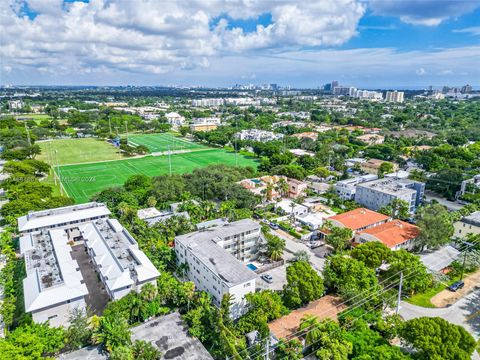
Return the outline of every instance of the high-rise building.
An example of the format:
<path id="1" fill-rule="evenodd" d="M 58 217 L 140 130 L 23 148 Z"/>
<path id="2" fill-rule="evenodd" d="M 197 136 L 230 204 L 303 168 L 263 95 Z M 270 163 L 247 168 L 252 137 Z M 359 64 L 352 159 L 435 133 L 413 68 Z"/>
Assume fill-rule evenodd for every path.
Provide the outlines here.
<path id="1" fill-rule="evenodd" d="M 395 102 L 402 103 L 404 100 L 404 92 L 398 91 L 394 90 L 396 91 L 387 91 L 385 100 L 388 102 Z"/>
<path id="2" fill-rule="evenodd" d="M 472 86 L 468 84 L 464 85 L 461 89 L 461 92 L 465 94 L 471 93 L 472 91 Z"/>

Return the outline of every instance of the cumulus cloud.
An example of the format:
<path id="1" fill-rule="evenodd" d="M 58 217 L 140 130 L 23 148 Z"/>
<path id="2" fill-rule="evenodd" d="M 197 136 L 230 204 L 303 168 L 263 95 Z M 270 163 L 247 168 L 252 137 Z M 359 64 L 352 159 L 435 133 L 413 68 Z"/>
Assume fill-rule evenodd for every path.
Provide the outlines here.
<path id="1" fill-rule="evenodd" d="M 164 74 L 177 69 L 207 68 L 213 56 L 273 49 L 277 51 L 289 50 L 306 46 L 334 46 L 343 44 L 356 34 L 356 27 L 365 10 L 365 5 L 357 0 L 328 0 L 309 2 L 262 0 L 231 1 L 227 0 L 142 1 L 120 0 L 99 0 L 67 2 L 60 0 L 11 0 L 0 2 L 0 30 L 3 38 L 0 53 L 5 65 L 17 70 L 32 68 L 53 74 L 61 74 L 103 72 L 118 72 Z M 231 26 L 227 19 L 256 19 L 264 13 L 271 13 L 271 22 L 267 24 L 258 24 L 255 31 L 246 31 L 242 28 Z M 214 24 L 214 18 L 220 20 Z"/>
<path id="2" fill-rule="evenodd" d="M 405 23 L 416 25 L 431 26 L 436 26 L 448 19 L 458 17 L 464 14 L 471 12 L 480 6 L 479 1 L 469 0 L 372 0 L 368 3 L 375 15 L 393 16 L 398 17 Z"/>

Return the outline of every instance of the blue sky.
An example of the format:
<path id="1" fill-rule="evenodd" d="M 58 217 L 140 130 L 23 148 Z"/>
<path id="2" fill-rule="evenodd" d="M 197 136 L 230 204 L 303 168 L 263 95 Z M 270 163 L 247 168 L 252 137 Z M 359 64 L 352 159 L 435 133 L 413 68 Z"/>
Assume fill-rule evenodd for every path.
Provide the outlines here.
<path id="1" fill-rule="evenodd" d="M 0 84 L 93 85 L 186 85 L 227 86 L 237 83 L 275 83 L 297 87 L 317 87 L 335 78 L 343 84 L 369 88 L 412 88 L 447 85 L 480 84 L 480 0 L 335 0 L 303 1 L 241 0 L 234 2 L 223 0 L 184 1 L 126 0 L 65 1 L 59 0 L 8 0 L 0 3 L 0 30 L 4 36 L 0 47 L 1 65 Z"/>

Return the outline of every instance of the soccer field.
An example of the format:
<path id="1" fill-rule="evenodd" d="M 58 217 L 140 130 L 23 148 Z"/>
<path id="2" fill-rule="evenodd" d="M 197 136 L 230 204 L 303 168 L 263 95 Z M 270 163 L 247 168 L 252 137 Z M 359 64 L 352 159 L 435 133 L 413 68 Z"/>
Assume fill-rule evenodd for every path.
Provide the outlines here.
<path id="1" fill-rule="evenodd" d="M 205 149 L 208 147 L 187 140 L 183 138 L 177 137 L 170 133 L 157 133 L 153 134 L 136 134 L 128 136 L 128 143 L 133 146 L 137 146 L 142 145 L 146 146 L 151 152 L 164 152 L 169 150 L 173 151 L 184 150 L 188 150 Z"/>
<path id="2" fill-rule="evenodd" d="M 117 160 L 123 158 L 116 148 L 112 145 L 103 140 L 91 138 L 86 138 L 82 139 L 66 139 L 37 142 L 41 149 L 41 154 L 37 156 L 37 159 L 44 161 L 52 165 L 55 164 L 61 165 L 110 160 Z"/>
<path id="3" fill-rule="evenodd" d="M 76 203 L 88 202 L 93 195 L 107 188 L 122 185 L 128 177 L 137 174 L 144 174 L 148 176 L 155 176 L 169 173 L 169 156 L 153 156 L 115 161 L 86 164 L 67 165 L 56 168 L 57 175 L 62 179 L 62 184 L 68 195 L 74 199 Z M 171 161 L 172 173 L 182 174 L 190 172 L 197 168 L 205 167 L 209 165 L 216 164 L 235 165 L 235 154 L 221 149 L 213 149 L 204 151 L 176 154 L 171 155 Z M 238 166 L 250 166 L 257 167 L 257 160 L 238 155 Z"/>

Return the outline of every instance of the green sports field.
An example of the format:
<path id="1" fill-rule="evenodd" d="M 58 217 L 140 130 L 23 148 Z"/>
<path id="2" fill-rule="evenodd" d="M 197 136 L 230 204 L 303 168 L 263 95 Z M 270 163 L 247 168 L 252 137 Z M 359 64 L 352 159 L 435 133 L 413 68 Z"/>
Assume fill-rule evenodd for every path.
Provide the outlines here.
<path id="1" fill-rule="evenodd" d="M 77 203 L 81 203 L 89 201 L 94 194 L 110 187 L 122 185 L 128 177 L 137 174 L 144 174 L 148 176 L 155 176 L 169 173 L 169 156 L 165 155 L 163 156 L 149 156 L 141 158 L 86 164 L 67 165 L 56 168 L 57 175 L 62 179 L 62 183 L 65 190 L 70 197 L 74 198 Z M 171 155 L 171 161 L 172 173 L 176 173 L 181 174 L 190 172 L 197 168 L 205 167 L 209 165 L 216 164 L 235 165 L 235 154 L 221 149 L 212 149 L 203 151 L 175 154 Z M 256 167 L 258 162 L 254 159 L 238 155 L 238 166 L 251 166 Z"/>
<path id="2" fill-rule="evenodd" d="M 61 165 L 110 160 L 117 160 L 123 158 L 116 148 L 112 145 L 103 140 L 91 138 L 86 138 L 82 139 L 68 139 L 52 140 L 41 142 L 37 142 L 41 149 L 41 154 L 36 158 L 52 165 L 55 164 Z"/>
<path id="3" fill-rule="evenodd" d="M 184 150 L 188 150 L 207 149 L 207 147 L 187 140 L 183 138 L 177 137 L 170 133 L 157 133 L 153 134 L 136 134 L 128 136 L 128 143 L 133 146 L 137 146 L 142 145 L 146 146 L 151 152 L 164 152 L 169 150 L 173 151 Z"/>

